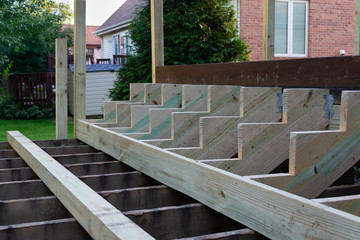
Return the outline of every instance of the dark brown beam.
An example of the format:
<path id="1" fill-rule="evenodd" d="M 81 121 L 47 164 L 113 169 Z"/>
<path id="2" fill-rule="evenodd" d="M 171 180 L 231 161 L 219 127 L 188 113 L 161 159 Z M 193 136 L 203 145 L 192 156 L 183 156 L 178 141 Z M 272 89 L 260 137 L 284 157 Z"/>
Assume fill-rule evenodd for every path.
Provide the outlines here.
<path id="1" fill-rule="evenodd" d="M 139 209 L 149 209 L 168 206 L 177 206 L 196 202 L 196 201 L 174 190 L 162 185 L 163 186 L 155 186 L 107 191 L 99 192 L 108 202 L 121 211 L 127 211 Z M 72 216 L 55 196 L 49 196 L 36 198 L 11 200 L 1 202 L 0 207 L 0 226 L 3 225 L 19 224 L 23 223 L 47 221 L 64 218 L 68 218 Z"/>
<path id="2" fill-rule="evenodd" d="M 23 224 L 6 226 L 0 226 L 0 239 L 14 240 L 25 239 L 48 240 L 67 240 L 71 239 L 92 240 L 92 239 L 88 234 L 75 219 L 71 218 L 67 219 L 54 220 L 45 222 L 39 222 Z"/>
<path id="3" fill-rule="evenodd" d="M 360 61 L 360 56 L 341 56 L 339 57 L 313 58 L 282 60 L 262 61 L 231 63 L 167 66 L 156 68 L 157 83 L 188 84 L 207 84 L 230 85 L 272 87 L 276 86 L 281 87 L 309 87 L 355 89 L 360 88 L 360 73 L 359 69 Z"/>
<path id="4" fill-rule="evenodd" d="M 179 206 L 166 207 L 154 209 L 125 212 L 123 213 L 156 239 L 168 239 L 189 237 L 233 230 L 243 229 L 245 227 L 239 223 L 199 203 L 190 204 Z"/>
<path id="5" fill-rule="evenodd" d="M 86 153 L 72 154 L 56 155 L 52 155 L 52 157 L 62 164 L 77 164 L 84 163 L 99 162 L 112 161 L 115 159 L 110 156 L 102 152 L 96 152 L 92 153 Z M 19 157 L 17 158 L 8 158 L 0 159 L 0 169 L 28 167 L 28 166 L 24 160 Z"/>
<path id="6" fill-rule="evenodd" d="M 161 185 L 157 181 L 139 172 L 133 172 L 110 174 L 98 175 L 86 176 L 80 176 L 79 179 L 96 191 L 112 190 L 117 189 L 132 188 L 146 186 Z M 0 183 L 0 201 L 6 200 L 21 199 L 39 197 L 49 196 L 53 195 L 50 191 L 41 180 L 30 180 L 26 181 L 9 182 Z"/>
<path id="7" fill-rule="evenodd" d="M 132 169 L 126 165 L 121 163 L 118 161 L 111 161 L 107 162 L 84 163 L 80 164 L 67 164 L 63 166 L 66 168 L 76 176 L 97 175 L 105 174 L 116 173 L 131 171 Z M 38 179 L 38 177 L 30 167 L 25 167 L 21 168 L 0 169 L 0 182 L 21 181 L 25 180 Z"/>
<path id="8" fill-rule="evenodd" d="M 59 146 L 51 147 L 45 147 L 42 149 L 50 155 L 70 154 L 89 153 L 96 152 L 97 150 L 88 145 L 77 145 L 73 146 L 67 146 L 57 147 Z M 7 158 L 15 158 L 19 157 L 15 150 L 11 149 L 7 149 L 3 150 L 0 150 L 0 159 Z"/>
<path id="9" fill-rule="evenodd" d="M 202 205 L 203 204 L 190 204 L 179 206 L 175 206 L 146 210 L 134 211 L 123 213 L 128 217 L 137 222 L 140 226 L 145 227 L 157 239 L 166 239 L 185 236 L 190 237 L 213 233 L 220 233 L 232 231 L 237 231 L 246 227 Z M 55 240 L 72 239 L 89 239 L 89 236 L 83 231 L 81 226 L 72 218 L 43 221 L 21 224 L 17 224 L 6 226 L 0 226 L 0 239 L 32 239 L 43 240 L 51 239 Z M 253 232 L 246 229 L 246 233 L 250 234 L 253 240 Z"/>
<path id="10" fill-rule="evenodd" d="M 218 233 L 205 235 L 193 237 L 187 238 L 175 239 L 178 240 L 262 240 L 269 239 L 261 235 L 250 229 L 242 229 L 240 230 L 236 230 Z"/>

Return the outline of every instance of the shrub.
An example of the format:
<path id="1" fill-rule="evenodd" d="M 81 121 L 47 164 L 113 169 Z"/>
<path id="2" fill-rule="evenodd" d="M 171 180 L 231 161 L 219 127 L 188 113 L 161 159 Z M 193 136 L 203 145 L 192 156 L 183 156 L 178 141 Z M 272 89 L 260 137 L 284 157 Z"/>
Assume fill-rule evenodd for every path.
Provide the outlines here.
<path id="1" fill-rule="evenodd" d="M 165 65 L 194 64 L 228 62 L 245 61 L 249 60 L 249 54 L 248 47 L 237 33 L 235 13 L 228 0 L 185 0 L 181 1 L 173 0 L 164 0 L 164 55 Z M 129 57 L 123 67 L 118 72 L 117 79 L 114 84 L 114 88 L 110 90 L 109 97 L 114 100 L 123 100 L 128 98 L 129 94 L 129 83 L 134 82 L 151 82 L 151 28 L 150 5 L 149 0 L 146 0 L 144 5 L 138 9 L 136 15 L 130 25 L 129 31 L 132 42 L 132 51 L 133 55 Z"/>
<path id="2" fill-rule="evenodd" d="M 26 108 L 22 108 L 20 104 L 15 102 L 15 100 L 13 96 L 0 96 L 0 118 L 11 120 L 14 119 L 31 119 L 50 118 L 54 118 L 55 116 L 55 106 L 53 103 L 51 108 L 42 108 L 38 106 L 34 105 L 29 108 L 25 109 Z"/>

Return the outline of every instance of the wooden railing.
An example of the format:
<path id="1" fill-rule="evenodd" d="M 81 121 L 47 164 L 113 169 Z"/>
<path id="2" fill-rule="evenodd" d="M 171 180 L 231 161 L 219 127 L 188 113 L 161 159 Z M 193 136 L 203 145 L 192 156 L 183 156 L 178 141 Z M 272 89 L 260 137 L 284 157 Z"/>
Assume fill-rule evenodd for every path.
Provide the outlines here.
<path id="1" fill-rule="evenodd" d="M 46 73 L 42 73 L 20 74 L 13 74 L 9 75 L 8 83 L 9 87 L 9 91 L 15 98 L 17 102 L 21 103 L 22 107 L 26 108 L 35 105 L 45 107 L 50 107 L 54 100 L 53 87 L 55 84 L 55 73 L 50 72 Z"/>
<path id="2" fill-rule="evenodd" d="M 47 70 L 50 71 L 54 71 L 55 67 L 55 55 L 48 55 L 47 66 Z M 86 57 L 86 64 L 95 64 L 94 55 L 87 54 Z M 68 64 L 74 64 L 74 55 L 68 55 Z"/>
<path id="3" fill-rule="evenodd" d="M 128 55 L 113 55 L 113 64 L 124 64 L 126 61 L 126 57 L 127 59 Z"/>

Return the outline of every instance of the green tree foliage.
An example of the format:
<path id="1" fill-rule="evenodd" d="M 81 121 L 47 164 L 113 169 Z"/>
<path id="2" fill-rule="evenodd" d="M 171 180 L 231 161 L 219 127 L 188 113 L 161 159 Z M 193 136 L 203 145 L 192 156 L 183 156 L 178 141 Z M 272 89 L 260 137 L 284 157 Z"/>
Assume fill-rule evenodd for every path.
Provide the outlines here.
<path id="1" fill-rule="evenodd" d="M 7 67 L 10 61 L 12 64 L 12 72 L 38 72 L 45 71 L 47 55 L 54 52 L 55 39 L 61 37 L 66 37 L 72 40 L 72 32 L 62 30 L 62 24 L 71 17 L 71 13 L 69 5 L 62 3 L 57 3 L 53 0 L 0 0 L 0 72 L 2 73 Z"/>
<path id="2" fill-rule="evenodd" d="M 184 64 L 194 64 L 245 61 L 249 60 L 249 52 L 247 46 L 237 33 L 235 13 L 233 8 L 230 4 L 230 0 L 184 0 L 180 1 L 176 0 L 164 0 L 164 55 L 165 65 Z M 131 22 L 129 31 L 132 42 L 132 54 L 122 68 L 119 70 L 117 79 L 109 95 L 114 100 L 118 100 L 127 99 L 129 95 L 129 82 L 151 82 L 151 28 L 150 5 L 149 0 L 145 0 L 143 6 L 137 9 L 136 16 Z"/>

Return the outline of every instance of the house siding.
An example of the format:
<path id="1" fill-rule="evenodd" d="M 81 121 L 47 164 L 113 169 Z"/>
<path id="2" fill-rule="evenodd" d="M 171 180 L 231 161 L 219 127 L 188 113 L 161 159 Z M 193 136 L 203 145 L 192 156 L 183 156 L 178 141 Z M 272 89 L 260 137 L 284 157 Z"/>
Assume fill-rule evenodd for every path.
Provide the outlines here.
<path id="1" fill-rule="evenodd" d="M 113 49 L 112 42 L 112 34 L 108 34 L 103 36 L 102 53 L 102 58 L 110 58 L 112 62 L 112 53 Z"/>
<path id="2" fill-rule="evenodd" d="M 338 56 L 341 49 L 345 50 L 347 55 L 352 55 L 354 48 L 354 31 L 355 27 L 354 23 L 355 15 L 355 0 L 309 0 L 309 15 L 308 38 L 308 57 Z M 240 15 L 240 33 L 252 51 L 251 56 L 251 60 L 263 60 L 263 22 L 264 0 L 241 0 Z"/>

